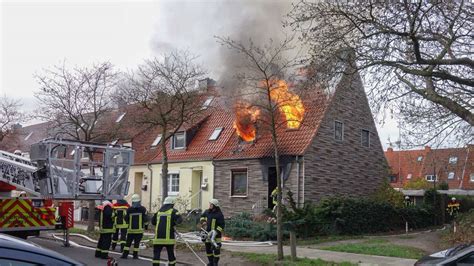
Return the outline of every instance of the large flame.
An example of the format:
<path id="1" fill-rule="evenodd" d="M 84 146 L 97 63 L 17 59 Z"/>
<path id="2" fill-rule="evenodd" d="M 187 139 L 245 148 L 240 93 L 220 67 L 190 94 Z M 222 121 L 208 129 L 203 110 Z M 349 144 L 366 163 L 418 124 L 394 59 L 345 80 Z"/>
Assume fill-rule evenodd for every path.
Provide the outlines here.
<path id="1" fill-rule="evenodd" d="M 253 141 L 256 137 L 256 129 L 255 125 L 260 115 L 260 110 L 255 107 L 251 107 L 248 105 L 241 103 L 236 103 L 236 118 L 233 125 L 241 139 L 248 142 Z"/>
<path id="2" fill-rule="evenodd" d="M 279 109 L 285 116 L 288 128 L 299 128 L 303 119 L 305 110 L 302 102 L 299 96 L 289 91 L 287 83 L 283 80 L 276 79 L 270 81 L 270 97 L 272 101 L 278 104 Z"/>

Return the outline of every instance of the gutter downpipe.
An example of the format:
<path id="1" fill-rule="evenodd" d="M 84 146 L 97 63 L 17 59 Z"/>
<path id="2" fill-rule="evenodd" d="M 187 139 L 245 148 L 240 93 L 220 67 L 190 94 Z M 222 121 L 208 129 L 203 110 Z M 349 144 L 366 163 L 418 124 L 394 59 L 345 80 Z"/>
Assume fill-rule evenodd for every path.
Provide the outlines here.
<path id="1" fill-rule="evenodd" d="M 300 171 L 299 167 L 300 167 L 298 155 L 296 157 L 297 173 L 297 206 L 300 207 L 300 184 L 299 180 L 300 178 Z"/>
<path id="2" fill-rule="evenodd" d="M 149 208 L 149 212 L 152 212 L 152 192 L 153 176 L 153 171 L 150 164 L 148 162 L 147 164 L 147 168 L 150 172 L 150 180 L 149 197 L 149 203 L 150 207 Z"/>

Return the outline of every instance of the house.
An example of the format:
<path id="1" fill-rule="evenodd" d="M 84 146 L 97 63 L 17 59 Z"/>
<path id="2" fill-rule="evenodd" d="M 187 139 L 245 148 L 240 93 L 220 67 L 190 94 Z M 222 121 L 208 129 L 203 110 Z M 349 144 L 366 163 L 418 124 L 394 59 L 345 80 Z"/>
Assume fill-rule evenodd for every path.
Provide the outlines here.
<path id="1" fill-rule="evenodd" d="M 332 90 L 319 90 L 304 97 L 303 102 L 306 110 L 303 122 L 298 129 L 278 128 L 277 132 L 284 191 L 292 191 L 295 201 L 300 205 L 307 202 L 316 202 L 324 198 L 334 196 L 366 196 L 373 192 L 381 185 L 387 174 L 387 164 L 360 76 L 348 68 L 340 76 Z M 220 153 L 214 159 L 214 194 L 220 201 L 226 215 L 233 215 L 242 211 L 251 212 L 256 209 L 272 208 L 273 204 L 270 195 L 276 185 L 276 173 L 270 132 L 259 132 L 253 142 L 245 142 L 234 133 Z"/>
<path id="2" fill-rule="evenodd" d="M 388 148 L 385 154 L 390 167 L 390 177 L 391 185 L 396 188 L 403 188 L 408 182 L 416 180 L 423 179 L 431 183 L 438 182 L 436 183 L 446 182 L 450 190 L 454 189 L 467 190 L 474 190 L 474 145 L 470 144 L 462 148 L 454 148 L 434 149 L 428 146 L 423 149 L 417 150 L 408 150 L 394 151 L 393 148 Z"/>

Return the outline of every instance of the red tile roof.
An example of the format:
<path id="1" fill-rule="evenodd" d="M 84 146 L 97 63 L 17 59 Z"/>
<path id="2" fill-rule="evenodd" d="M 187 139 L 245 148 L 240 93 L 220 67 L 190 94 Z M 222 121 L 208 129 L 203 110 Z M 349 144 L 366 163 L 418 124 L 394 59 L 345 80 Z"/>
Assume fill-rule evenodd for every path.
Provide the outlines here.
<path id="1" fill-rule="evenodd" d="M 303 121 L 299 129 L 287 129 L 285 124 L 277 128 L 278 142 L 278 146 L 280 155 L 302 155 L 310 144 L 316 133 L 324 115 L 328 102 L 328 96 L 322 91 L 317 91 L 313 93 L 305 95 L 303 102 L 305 109 L 305 113 Z M 239 138 L 236 133 L 231 136 L 227 144 L 215 159 L 222 160 L 256 158 L 272 157 L 274 153 L 271 135 L 271 131 L 263 129 L 257 132 L 257 139 L 253 142 L 242 142 Z"/>
<path id="2" fill-rule="evenodd" d="M 467 147 L 461 148 L 432 149 L 428 147 L 422 150 L 394 151 L 390 148 L 384 153 L 391 168 L 392 174 L 400 178 L 392 185 L 396 187 L 401 187 L 409 181 L 407 178 L 408 174 L 412 175 L 412 180 L 420 178 L 424 178 L 428 175 L 433 175 L 435 172 L 438 177 L 438 182 L 446 181 L 451 189 L 474 189 L 474 182 L 470 182 L 470 175 L 474 173 L 474 145 L 468 145 Z M 458 162 L 454 163 L 449 162 L 450 157 L 456 157 Z M 447 179 L 450 172 L 454 173 L 454 179 Z M 422 156 L 422 160 L 418 161 L 419 156 Z"/>

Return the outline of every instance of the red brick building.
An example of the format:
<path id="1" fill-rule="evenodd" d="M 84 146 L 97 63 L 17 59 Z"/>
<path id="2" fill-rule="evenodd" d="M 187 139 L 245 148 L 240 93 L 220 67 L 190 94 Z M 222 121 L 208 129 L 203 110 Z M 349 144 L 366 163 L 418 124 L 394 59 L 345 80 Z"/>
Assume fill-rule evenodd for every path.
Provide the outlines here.
<path id="1" fill-rule="evenodd" d="M 394 151 L 392 148 L 388 148 L 385 154 L 391 170 L 390 175 L 391 185 L 396 188 L 401 188 L 410 181 L 422 178 L 430 182 L 446 182 L 450 189 L 455 189 L 474 190 L 474 145 L 468 145 L 467 147 L 459 148 L 433 149 L 427 146 L 421 150 Z"/>

